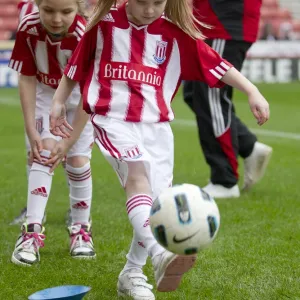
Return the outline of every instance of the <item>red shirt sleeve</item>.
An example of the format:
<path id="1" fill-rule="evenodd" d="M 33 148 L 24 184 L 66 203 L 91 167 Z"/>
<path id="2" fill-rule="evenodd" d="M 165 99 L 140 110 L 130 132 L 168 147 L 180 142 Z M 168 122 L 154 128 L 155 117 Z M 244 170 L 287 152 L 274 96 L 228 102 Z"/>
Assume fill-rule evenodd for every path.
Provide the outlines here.
<path id="1" fill-rule="evenodd" d="M 185 38 L 186 40 L 180 43 L 179 47 L 181 47 L 180 51 L 182 64 L 181 66 L 182 70 L 182 79 L 187 80 L 196 80 L 201 81 L 207 83 L 211 87 L 215 87 L 219 88 L 225 86 L 221 79 L 225 74 L 232 66 L 229 62 L 220 57 L 220 55 L 209 46 L 202 40 L 196 40 L 186 36 Z"/>
<path id="2" fill-rule="evenodd" d="M 27 36 L 26 32 L 22 31 L 18 31 L 16 35 L 16 38 L 14 46 L 9 64 L 9 67 L 22 74 L 28 76 L 35 76 L 37 72 L 36 64 L 32 53 L 30 49 L 26 40 Z"/>
<path id="3" fill-rule="evenodd" d="M 64 74 L 71 79 L 75 81 L 84 82 L 86 78 L 90 68 L 92 67 L 92 63 L 95 57 L 96 46 L 97 40 L 98 25 L 95 25 L 93 28 L 86 32 L 84 34 L 82 38 L 78 44 L 69 61 L 64 71 Z"/>

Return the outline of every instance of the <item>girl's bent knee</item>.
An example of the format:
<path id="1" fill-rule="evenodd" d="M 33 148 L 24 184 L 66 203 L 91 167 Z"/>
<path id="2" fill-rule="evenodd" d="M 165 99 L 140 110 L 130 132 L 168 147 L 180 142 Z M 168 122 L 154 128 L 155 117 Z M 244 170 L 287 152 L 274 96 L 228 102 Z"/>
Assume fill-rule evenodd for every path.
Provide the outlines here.
<path id="1" fill-rule="evenodd" d="M 75 157 L 71 157 L 67 158 L 67 164 L 73 167 L 74 168 L 78 168 L 82 167 L 88 163 L 90 162 L 88 161 L 90 161 L 88 157 L 82 156 L 73 156 Z"/>

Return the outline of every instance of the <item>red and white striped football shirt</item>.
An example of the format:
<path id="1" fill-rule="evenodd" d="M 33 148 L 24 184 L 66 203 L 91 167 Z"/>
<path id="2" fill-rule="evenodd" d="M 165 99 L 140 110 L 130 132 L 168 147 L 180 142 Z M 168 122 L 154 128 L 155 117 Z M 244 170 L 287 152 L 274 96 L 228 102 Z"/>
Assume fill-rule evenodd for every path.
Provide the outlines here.
<path id="1" fill-rule="evenodd" d="M 13 69 L 24 75 L 31 76 L 36 76 L 39 82 L 56 89 L 61 79 L 63 72 L 68 60 L 72 54 L 84 32 L 86 22 L 84 18 L 78 15 L 75 18 L 73 24 L 69 27 L 69 32 L 74 34 L 70 37 L 66 37 L 60 41 L 53 41 L 44 29 L 40 21 L 39 12 L 38 12 L 27 15 L 21 22 L 18 29 L 15 43 L 9 65 Z"/>
<path id="2" fill-rule="evenodd" d="M 84 100 L 84 109 L 89 113 L 94 113 L 130 122 L 147 122 L 145 123 L 171 121 L 174 117 L 171 107 L 171 102 L 176 93 L 182 79 L 204 81 L 212 87 L 220 87 L 224 85 L 220 80 L 231 66 L 228 62 L 224 60 L 213 50 L 202 41 L 193 39 L 163 16 L 148 26 L 138 26 L 128 21 L 124 4 L 119 8 L 113 8 L 108 15 L 89 31 L 85 33 L 69 62 L 64 73 L 70 78 L 76 81 L 80 81 Z"/>
<path id="3" fill-rule="evenodd" d="M 21 22 L 22 19 L 29 14 L 33 13 L 38 11 L 38 7 L 37 6 L 33 0 L 23 0 L 18 3 L 19 18 L 19 22 Z"/>

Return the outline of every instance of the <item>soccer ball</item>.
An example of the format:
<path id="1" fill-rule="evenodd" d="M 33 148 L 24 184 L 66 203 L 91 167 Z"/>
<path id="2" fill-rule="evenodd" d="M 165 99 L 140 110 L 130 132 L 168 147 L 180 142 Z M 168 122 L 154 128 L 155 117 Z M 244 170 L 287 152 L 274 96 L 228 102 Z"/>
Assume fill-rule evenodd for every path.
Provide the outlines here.
<path id="1" fill-rule="evenodd" d="M 171 252 L 182 255 L 188 255 L 196 253 L 210 245 L 216 236 L 220 225 L 220 214 L 216 203 L 213 198 L 196 185 L 188 184 L 180 184 L 167 189 L 155 200 L 152 206 L 150 216 L 150 224 L 152 232 L 159 244 Z"/>

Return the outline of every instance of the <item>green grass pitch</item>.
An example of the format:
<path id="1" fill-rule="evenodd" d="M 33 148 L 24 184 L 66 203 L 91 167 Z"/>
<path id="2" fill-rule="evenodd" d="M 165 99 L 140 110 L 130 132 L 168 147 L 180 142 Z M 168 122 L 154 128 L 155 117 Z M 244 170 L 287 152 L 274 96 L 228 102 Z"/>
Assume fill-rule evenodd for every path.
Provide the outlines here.
<path id="1" fill-rule="evenodd" d="M 271 119 L 264 127 L 258 127 L 250 112 L 245 96 L 236 92 L 235 99 L 237 114 L 258 134 L 259 140 L 270 145 L 275 149 L 265 177 L 248 193 L 243 195 L 238 199 L 217 200 L 221 215 L 221 227 L 217 238 L 211 247 L 199 254 L 196 266 L 185 276 L 179 289 L 172 293 L 161 293 L 155 292 L 157 299 L 218 300 L 254 300 L 300 299 L 300 198 L 299 194 L 300 162 L 300 123 L 299 82 L 283 85 L 258 85 L 270 103 L 271 111 Z M 41 264 L 28 268 L 20 267 L 9 262 L 19 230 L 19 226 L 7 226 L 25 204 L 27 191 L 26 186 L 24 128 L 17 90 L 1 88 L 0 93 L 0 134 L 1 138 L 0 157 L 1 162 L 0 177 L 1 196 L 0 217 L 1 232 L 0 239 L 0 300 L 24 300 L 35 291 L 54 286 L 68 284 L 78 284 L 91 286 L 92 290 L 84 299 L 109 300 L 117 299 L 116 287 L 118 275 L 125 262 L 125 255 L 130 245 L 132 229 L 127 219 L 124 193 L 114 173 L 97 148 L 94 148 L 92 162 L 93 184 L 93 200 L 92 211 L 94 240 L 98 259 L 91 261 L 78 261 L 71 258 L 68 252 L 68 236 L 65 228 L 64 216 L 68 206 L 68 191 L 62 168 L 56 171 L 47 210 L 46 237 L 45 248 L 41 249 Z M 184 105 L 180 90 L 173 104 L 177 120 L 188 120 L 188 122 L 174 122 L 173 126 L 175 138 L 175 160 L 174 183 L 190 183 L 205 186 L 209 177 L 209 171 L 199 146 L 196 127 L 191 122 L 195 119 L 185 104 Z M 152 267 L 149 260 L 145 271 L 150 283 L 154 284 Z M 243 164 L 240 160 L 240 171 L 242 184 Z"/>

